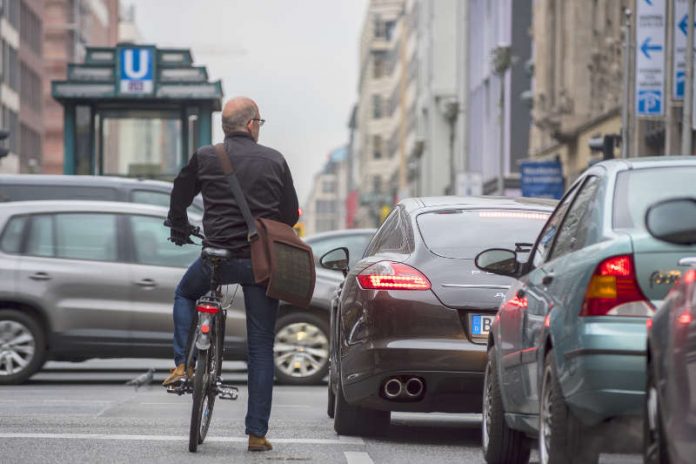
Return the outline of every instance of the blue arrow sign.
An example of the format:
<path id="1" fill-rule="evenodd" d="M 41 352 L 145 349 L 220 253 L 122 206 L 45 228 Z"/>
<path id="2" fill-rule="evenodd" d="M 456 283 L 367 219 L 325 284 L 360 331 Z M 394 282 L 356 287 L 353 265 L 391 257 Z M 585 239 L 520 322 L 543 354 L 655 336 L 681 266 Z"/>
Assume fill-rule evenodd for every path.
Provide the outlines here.
<path id="1" fill-rule="evenodd" d="M 645 1 L 648 5 L 653 6 L 652 0 L 645 0 Z"/>
<path id="2" fill-rule="evenodd" d="M 640 48 L 643 54 L 649 59 L 651 59 L 651 57 L 649 53 L 651 51 L 656 51 L 654 52 L 660 51 L 663 49 L 662 45 L 654 44 L 653 46 L 650 42 L 650 37 L 647 37 L 643 43 Z"/>
<path id="3" fill-rule="evenodd" d="M 684 16 L 681 20 L 678 25 L 680 30 L 682 31 L 684 35 L 687 35 L 688 33 L 687 29 L 688 19 L 688 15 L 684 15 Z"/>

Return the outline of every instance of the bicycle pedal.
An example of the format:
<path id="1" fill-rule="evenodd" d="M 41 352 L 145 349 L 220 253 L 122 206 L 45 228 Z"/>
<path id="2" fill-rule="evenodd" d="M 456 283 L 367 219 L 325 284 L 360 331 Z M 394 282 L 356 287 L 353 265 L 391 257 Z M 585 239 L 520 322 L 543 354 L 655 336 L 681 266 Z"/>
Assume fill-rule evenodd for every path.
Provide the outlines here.
<path id="1" fill-rule="evenodd" d="M 236 400 L 238 397 L 238 388 L 233 386 L 227 385 L 218 385 L 217 390 L 218 397 L 222 400 Z"/>
<path id="2" fill-rule="evenodd" d="M 186 379 L 181 379 L 174 384 L 166 386 L 167 393 L 176 394 L 180 396 L 188 392 L 188 387 Z"/>

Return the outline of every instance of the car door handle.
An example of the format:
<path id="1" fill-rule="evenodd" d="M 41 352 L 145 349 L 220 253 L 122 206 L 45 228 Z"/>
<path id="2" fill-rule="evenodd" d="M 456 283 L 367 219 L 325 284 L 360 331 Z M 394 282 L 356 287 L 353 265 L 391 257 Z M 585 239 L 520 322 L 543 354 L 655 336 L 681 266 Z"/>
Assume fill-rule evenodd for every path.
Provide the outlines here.
<path id="1" fill-rule="evenodd" d="M 152 279 L 146 278 L 136 282 L 136 286 L 137 285 L 144 288 L 152 288 L 156 287 L 156 282 Z"/>
<path id="2" fill-rule="evenodd" d="M 553 282 L 554 276 L 553 274 L 546 274 L 542 279 L 542 284 L 545 285 L 549 285 Z"/>
<path id="3" fill-rule="evenodd" d="M 37 272 L 29 276 L 30 279 L 37 281 L 46 281 L 51 279 L 50 275 L 44 272 Z"/>

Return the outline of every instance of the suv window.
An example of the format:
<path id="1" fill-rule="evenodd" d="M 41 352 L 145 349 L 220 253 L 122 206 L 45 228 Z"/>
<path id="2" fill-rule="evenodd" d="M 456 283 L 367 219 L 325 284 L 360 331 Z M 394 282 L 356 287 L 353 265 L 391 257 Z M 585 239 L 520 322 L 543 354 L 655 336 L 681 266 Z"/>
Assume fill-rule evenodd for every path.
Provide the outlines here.
<path id="1" fill-rule="evenodd" d="M 163 226 L 163 218 L 158 217 L 134 215 L 130 217 L 130 221 L 133 239 L 134 258 L 137 263 L 147 265 L 174 267 L 187 267 L 196 260 L 200 252 L 199 247 L 179 247 L 168 241 L 169 229 Z"/>
<path id="2" fill-rule="evenodd" d="M 24 233 L 24 229 L 27 222 L 27 216 L 13 216 L 8 222 L 0 240 L 0 249 L 7 253 L 20 253 L 21 244 Z"/>
<path id="3" fill-rule="evenodd" d="M 32 218 L 26 253 L 28 255 L 100 261 L 117 261 L 117 215 L 98 213 L 60 213 L 53 215 L 37 215 Z"/>
<path id="4" fill-rule="evenodd" d="M 590 219 L 593 211 L 596 207 L 594 200 L 600 183 L 598 178 L 590 175 L 584 183 L 572 204 L 563 222 L 549 259 L 554 259 L 579 249 L 585 246 L 589 230 L 597 227 L 596 221 Z"/>
<path id="5" fill-rule="evenodd" d="M 577 188 L 569 191 L 561 201 L 540 234 L 537 242 L 532 261 L 534 267 L 538 267 L 546 260 L 554 241 L 563 218 L 577 192 Z"/>

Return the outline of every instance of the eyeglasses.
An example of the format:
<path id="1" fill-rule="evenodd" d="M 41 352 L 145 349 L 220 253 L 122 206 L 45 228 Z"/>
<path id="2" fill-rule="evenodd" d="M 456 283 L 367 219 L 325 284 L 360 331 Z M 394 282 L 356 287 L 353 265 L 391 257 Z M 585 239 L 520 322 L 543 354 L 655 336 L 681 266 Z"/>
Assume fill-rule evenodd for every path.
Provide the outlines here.
<path id="1" fill-rule="evenodd" d="M 259 126 L 263 126 L 267 120 L 258 118 L 254 118 L 250 120 L 253 121 L 257 121 L 259 125 Z"/>

